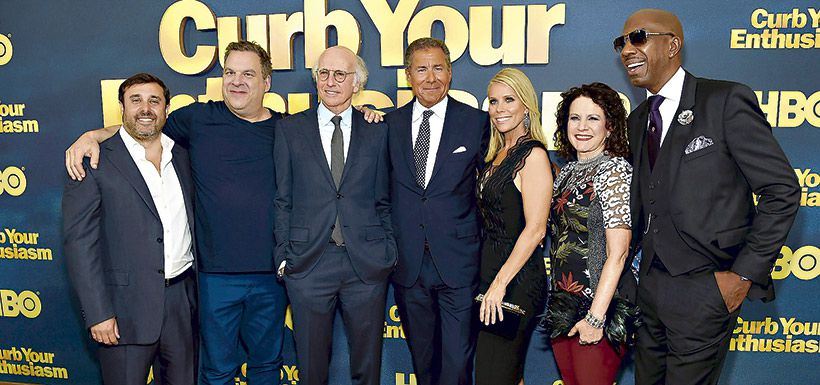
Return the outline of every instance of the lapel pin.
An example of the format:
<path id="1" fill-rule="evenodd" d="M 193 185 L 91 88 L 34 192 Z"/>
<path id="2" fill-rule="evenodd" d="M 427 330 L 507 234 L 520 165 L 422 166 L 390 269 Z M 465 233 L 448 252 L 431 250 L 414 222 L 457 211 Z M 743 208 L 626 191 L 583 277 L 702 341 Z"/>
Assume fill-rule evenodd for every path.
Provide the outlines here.
<path id="1" fill-rule="evenodd" d="M 681 125 L 689 125 L 693 120 L 694 116 L 692 111 L 690 110 L 684 110 L 678 115 L 677 120 Z"/>

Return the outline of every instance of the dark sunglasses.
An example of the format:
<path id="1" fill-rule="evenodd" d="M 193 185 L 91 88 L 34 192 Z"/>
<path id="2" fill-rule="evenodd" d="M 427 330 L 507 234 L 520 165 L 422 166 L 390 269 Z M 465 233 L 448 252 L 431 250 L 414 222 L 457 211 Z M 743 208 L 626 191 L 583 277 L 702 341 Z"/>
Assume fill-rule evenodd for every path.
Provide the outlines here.
<path id="1" fill-rule="evenodd" d="M 619 36 L 615 38 L 613 42 L 614 48 L 616 52 L 620 53 L 625 46 L 627 42 L 631 42 L 633 46 L 640 46 L 646 43 L 649 36 L 660 35 L 676 36 L 670 32 L 657 33 L 659 32 L 648 32 L 643 29 L 638 29 L 633 31 L 626 35 Z"/>

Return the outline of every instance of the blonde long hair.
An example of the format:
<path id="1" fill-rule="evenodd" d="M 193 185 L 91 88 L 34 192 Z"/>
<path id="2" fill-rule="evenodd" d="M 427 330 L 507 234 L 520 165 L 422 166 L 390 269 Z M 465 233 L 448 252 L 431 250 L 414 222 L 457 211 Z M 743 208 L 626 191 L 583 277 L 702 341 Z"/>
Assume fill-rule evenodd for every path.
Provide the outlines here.
<path id="1" fill-rule="evenodd" d="M 522 102 L 528 111 L 530 118 L 530 126 L 527 135 L 530 138 L 540 142 L 546 146 L 547 142 L 541 126 L 541 114 L 539 109 L 537 96 L 531 82 L 523 72 L 514 68 L 505 68 L 496 73 L 487 86 L 489 95 L 489 87 L 494 83 L 503 84 L 511 88 Z M 491 162 L 497 154 L 505 145 L 503 135 L 497 131 L 491 119 L 490 121 L 490 139 L 488 148 L 488 152 L 485 158 L 485 162 Z"/>

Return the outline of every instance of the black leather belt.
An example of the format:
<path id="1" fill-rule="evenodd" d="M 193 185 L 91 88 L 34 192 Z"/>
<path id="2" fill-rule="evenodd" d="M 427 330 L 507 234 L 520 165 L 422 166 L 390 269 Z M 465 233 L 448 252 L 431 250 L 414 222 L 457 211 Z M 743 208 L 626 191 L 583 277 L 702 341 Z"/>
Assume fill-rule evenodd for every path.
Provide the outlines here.
<path id="1" fill-rule="evenodd" d="M 192 267 L 190 267 L 180 274 L 174 277 L 169 279 L 165 279 L 165 287 L 168 287 L 183 281 L 184 280 L 193 274 L 194 270 Z"/>

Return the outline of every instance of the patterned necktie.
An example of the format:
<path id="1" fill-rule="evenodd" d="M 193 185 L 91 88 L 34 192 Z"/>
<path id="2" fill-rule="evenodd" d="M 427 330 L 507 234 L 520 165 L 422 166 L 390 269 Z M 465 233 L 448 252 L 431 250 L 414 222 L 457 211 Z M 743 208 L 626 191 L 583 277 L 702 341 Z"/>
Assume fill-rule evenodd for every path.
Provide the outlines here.
<path id="1" fill-rule="evenodd" d="M 416 170 L 416 181 L 419 187 L 425 188 L 425 181 L 427 157 L 428 157 L 430 141 L 430 124 L 429 119 L 432 114 L 433 116 L 433 111 L 429 110 L 425 110 L 423 113 L 423 117 L 414 147 L 414 155 Z"/>
<path id="2" fill-rule="evenodd" d="M 660 106 L 665 99 L 659 95 L 654 95 L 648 98 L 650 109 L 648 132 L 648 150 L 650 170 L 654 169 L 655 162 L 660 151 L 663 126 L 662 118 L 659 109 Z"/>
<path id="3" fill-rule="evenodd" d="M 341 116 L 335 116 L 330 120 L 334 125 L 334 129 L 331 140 L 331 174 L 338 192 L 339 188 L 345 161 L 344 157 L 343 134 L 340 125 L 342 118 Z M 333 240 L 337 245 L 341 245 L 345 242 L 342 234 L 339 216 L 337 211 L 336 221 L 331 236 Z"/>

